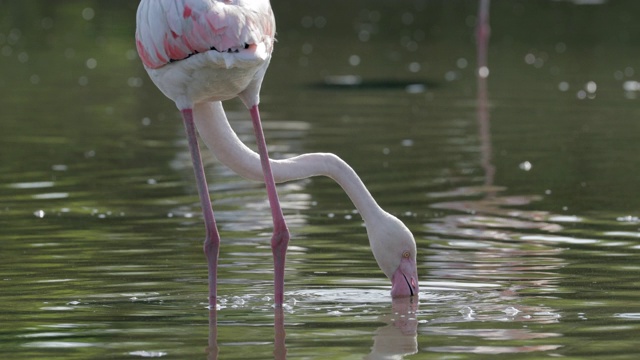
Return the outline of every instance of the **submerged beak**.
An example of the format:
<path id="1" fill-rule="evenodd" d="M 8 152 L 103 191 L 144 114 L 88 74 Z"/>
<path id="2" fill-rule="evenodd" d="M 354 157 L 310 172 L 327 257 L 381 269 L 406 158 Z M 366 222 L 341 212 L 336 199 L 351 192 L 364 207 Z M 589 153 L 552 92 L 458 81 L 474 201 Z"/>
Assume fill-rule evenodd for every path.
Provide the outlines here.
<path id="1" fill-rule="evenodd" d="M 419 289 L 416 264 L 412 258 L 402 258 L 401 262 L 391 278 L 392 285 L 391 294 L 393 298 L 417 296 L 419 292 Z"/>

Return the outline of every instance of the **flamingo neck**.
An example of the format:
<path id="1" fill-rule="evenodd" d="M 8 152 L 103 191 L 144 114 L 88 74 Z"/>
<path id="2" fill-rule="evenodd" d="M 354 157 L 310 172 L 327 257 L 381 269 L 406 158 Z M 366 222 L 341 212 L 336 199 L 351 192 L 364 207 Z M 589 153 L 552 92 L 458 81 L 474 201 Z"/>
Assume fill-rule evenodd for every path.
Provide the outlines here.
<path id="1" fill-rule="evenodd" d="M 342 187 L 353 203 L 367 225 L 385 216 L 386 212 L 381 209 L 354 170 L 343 160 L 334 154 L 326 153 L 309 153 L 282 160 L 270 160 L 275 181 L 279 183 L 316 176 L 326 176 L 333 179 Z M 195 122 L 201 137 L 207 146 L 221 162 L 243 177 L 257 181 L 264 181 L 259 155 L 244 144 L 238 137 L 229 124 L 221 102 L 198 103 L 193 108 Z"/>

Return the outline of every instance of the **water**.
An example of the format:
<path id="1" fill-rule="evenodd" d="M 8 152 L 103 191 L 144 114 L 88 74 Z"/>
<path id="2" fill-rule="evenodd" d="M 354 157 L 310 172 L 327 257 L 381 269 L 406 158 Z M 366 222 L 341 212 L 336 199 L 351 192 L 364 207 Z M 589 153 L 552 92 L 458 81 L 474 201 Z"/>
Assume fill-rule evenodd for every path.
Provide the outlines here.
<path id="1" fill-rule="evenodd" d="M 491 11 L 492 33 L 486 94 L 480 93 L 475 74 L 475 1 L 383 2 L 301 1 L 274 5 L 278 23 L 278 44 L 261 96 L 266 133 L 272 156 L 280 158 L 307 152 L 330 151 L 339 154 L 357 170 L 380 204 L 405 222 L 417 237 L 421 293 L 418 303 L 391 302 L 388 283 L 372 258 L 360 217 L 338 186 L 328 179 L 305 180 L 278 187 L 293 236 L 286 270 L 286 304 L 281 313 L 272 308 L 272 265 L 269 244 L 271 222 L 263 186 L 237 177 L 206 152 L 205 159 L 216 215 L 223 239 L 219 273 L 219 309 L 213 322 L 206 307 L 206 266 L 201 250 L 203 227 L 188 154 L 177 110 L 150 83 L 135 54 L 133 41 L 135 1 L 43 1 L 28 2 L 0 1 L 0 104 L 2 111 L 0 138 L 0 351 L 6 359 L 130 359 L 152 357 L 171 359 L 301 359 L 482 358 L 493 355 L 523 358 L 635 358 L 640 320 L 638 276 L 640 272 L 638 122 L 638 3 L 634 1 L 596 1 L 584 6 L 578 1 L 493 1 Z M 252 129 L 246 112 L 237 101 L 225 105 L 237 133 L 253 147 Z"/>

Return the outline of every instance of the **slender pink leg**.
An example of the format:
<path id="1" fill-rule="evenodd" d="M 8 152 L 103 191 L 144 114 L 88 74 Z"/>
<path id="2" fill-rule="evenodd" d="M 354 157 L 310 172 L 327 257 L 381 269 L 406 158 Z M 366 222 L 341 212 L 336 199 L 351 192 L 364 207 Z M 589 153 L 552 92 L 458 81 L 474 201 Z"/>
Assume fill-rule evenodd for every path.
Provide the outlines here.
<path id="1" fill-rule="evenodd" d="M 290 236 L 283 214 L 278 197 L 274 179 L 270 164 L 268 153 L 260 118 L 258 106 L 254 105 L 250 110 L 255 134 L 258 146 L 258 150 L 265 179 L 266 188 L 271 209 L 274 226 L 274 230 L 271 242 L 272 251 L 274 258 L 274 274 L 275 304 L 279 306 L 283 304 L 284 281 L 284 273 L 286 252 Z"/>
<path id="2" fill-rule="evenodd" d="M 184 109 L 182 112 L 196 179 L 197 186 L 205 222 L 206 236 L 203 249 L 208 262 L 209 302 L 210 307 L 215 309 L 216 305 L 217 287 L 217 266 L 219 251 L 220 239 L 215 220 L 209 195 L 208 188 L 201 157 L 196 132 L 193 119 L 193 113 L 192 109 Z"/>
<path id="3" fill-rule="evenodd" d="M 478 69 L 487 67 L 488 65 L 487 57 L 490 32 L 489 16 L 490 0 L 480 0 L 476 30 L 478 66 Z"/>

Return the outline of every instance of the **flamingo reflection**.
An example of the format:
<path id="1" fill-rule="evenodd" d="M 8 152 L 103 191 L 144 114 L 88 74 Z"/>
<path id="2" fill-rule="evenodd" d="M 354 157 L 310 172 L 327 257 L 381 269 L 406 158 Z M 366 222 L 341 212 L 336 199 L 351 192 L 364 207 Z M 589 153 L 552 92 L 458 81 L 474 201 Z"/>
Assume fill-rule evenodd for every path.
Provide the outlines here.
<path id="1" fill-rule="evenodd" d="M 418 353 L 417 330 L 418 321 L 417 316 L 418 302 L 410 298 L 405 298 L 401 299 L 393 299 L 391 314 L 382 316 L 381 319 L 386 325 L 378 328 L 375 332 L 373 338 L 373 344 L 371 353 L 364 357 L 365 360 L 401 359 L 406 356 Z"/>
<path id="2" fill-rule="evenodd" d="M 386 359 L 402 359 L 406 356 L 418 353 L 417 331 L 418 319 L 417 321 L 418 300 L 413 298 L 394 298 L 389 311 L 378 318 L 386 324 L 371 331 L 373 343 L 370 353 L 363 358 L 367 360 Z M 284 322 L 285 316 L 283 307 L 274 307 L 274 347 L 273 354 L 275 360 L 283 360 L 287 359 L 286 334 Z M 207 360 L 219 360 L 219 347 L 217 343 L 218 332 L 217 321 L 217 310 L 212 308 L 209 312 L 209 332 L 207 354 Z"/>

